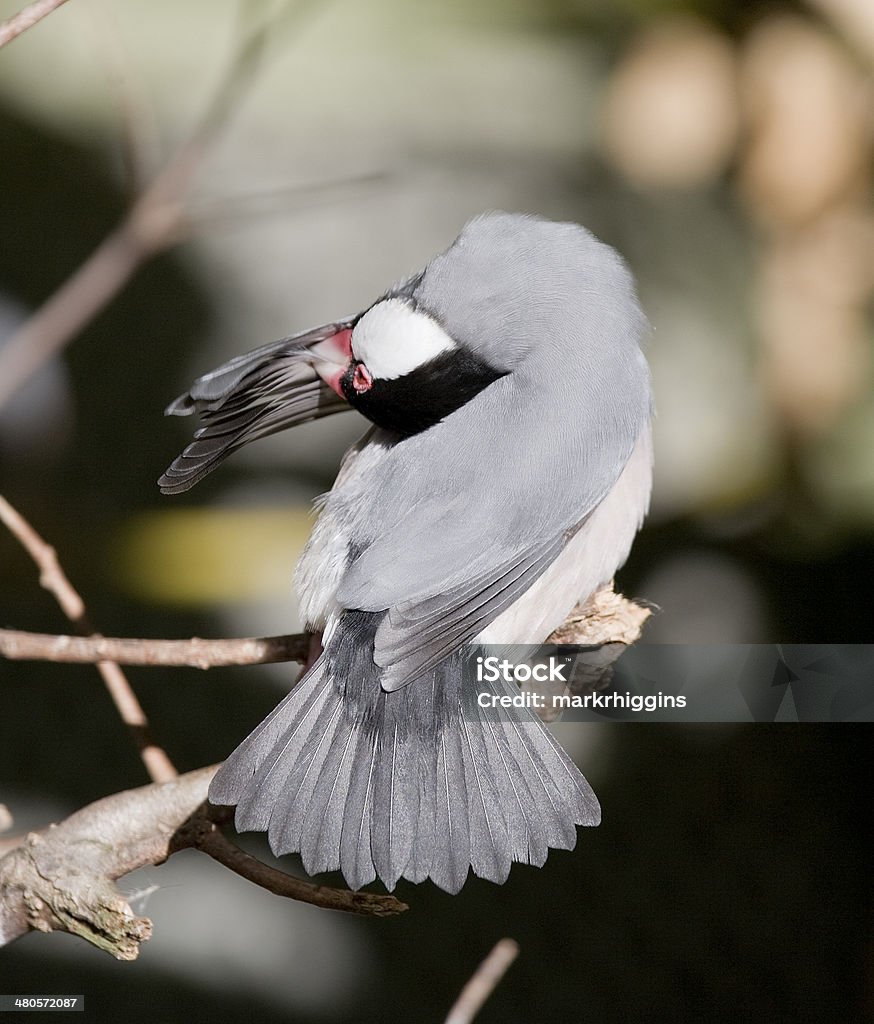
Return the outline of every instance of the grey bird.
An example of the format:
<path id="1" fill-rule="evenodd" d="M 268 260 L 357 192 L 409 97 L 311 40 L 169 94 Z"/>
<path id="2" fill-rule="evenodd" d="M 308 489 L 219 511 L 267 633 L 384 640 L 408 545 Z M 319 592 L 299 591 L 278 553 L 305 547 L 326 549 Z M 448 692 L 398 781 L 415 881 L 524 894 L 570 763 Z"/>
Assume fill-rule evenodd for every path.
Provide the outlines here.
<path id="1" fill-rule="evenodd" d="M 202 376 L 166 412 L 201 415 L 203 427 L 158 482 L 165 494 L 185 491 L 244 443 L 296 424 L 354 407 L 374 424 L 345 457 L 294 576 L 307 629 L 321 635 L 322 651 L 294 689 L 225 761 L 209 788 L 212 803 L 236 806 L 237 829 L 266 831 L 275 854 L 299 851 L 308 873 L 340 869 L 353 889 L 379 878 L 390 891 L 401 877 L 458 892 L 469 873 L 501 883 L 514 861 L 542 866 L 550 848 L 572 849 L 578 825 L 598 825 L 601 811 L 589 784 L 542 723 L 533 715 L 480 715 L 461 686 L 461 645 L 539 643 L 561 624 L 577 602 L 595 593 L 626 559 L 649 504 L 652 471 L 650 373 L 640 346 L 646 327 L 630 274 L 618 254 L 577 224 L 493 212 L 470 220 L 452 245 L 359 314 L 256 349 Z"/>

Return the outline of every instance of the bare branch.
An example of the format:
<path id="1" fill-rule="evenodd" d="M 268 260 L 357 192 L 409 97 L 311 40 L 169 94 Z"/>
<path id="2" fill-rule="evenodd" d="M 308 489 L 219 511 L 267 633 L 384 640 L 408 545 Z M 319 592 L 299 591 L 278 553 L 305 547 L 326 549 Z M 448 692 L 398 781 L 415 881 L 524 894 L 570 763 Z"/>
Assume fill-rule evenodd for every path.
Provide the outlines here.
<path id="1" fill-rule="evenodd" d="M 504 938 L 498 942 L 467 983 L 446 1018 L 446 1024 L 470 1024 L 499 983 L 519 953 L 519 947 L 514 939 Z"/>
<path id="2" fill-rule="evenodd" d="M 282 215 L 304 205 L 311 207 L 318 202 L 335 202 L 364 195 L 366 190 L 376 185 L 384 185 L 391 180 L 386 171 L 374 171 L 331 179 L 305 182 L 276 188 L 207 197 L 189 202 L 187 220 L 194 230 L 200 231 L 228 225 L 242 219 L 249 221 L 254 217 Z"/>
<path id="3" fill-rule="evenodd" d="M 203 803 L 214 768 L 206 768 L 160 786 L 154 785 L 109 796 L 79 811 L 60 824 L 12 841 L 6 840 L 0 849 L 10 849 L 0 861 L 0 945 L 32 930 L 61 930 L 76 934 L 120 959 L 135 959 L 141 943 L 151 935 L 151 922 L 136 917 L 113 883 L 123 875 L 145 865 L 162 863 L 171 854 L 174 834 Z"/>
<path id="4" fill-rule="evenodd" d="M 0 49 L 36 24 L 49 14 L 66 2 L 66 0 L 36 0 L 0 24 Z"/>
<path id="5" fill-rule="evenodd" d="M 120 877 L 142 866 L 162 864 L 173 853 L 186 848 L 199 848 L 245 878 L 277 894 L 325 908 L 385 917 L 408 909 L 394 897 L 330 889 L 287 876 L 239 851 L 217 831 L 219 819 L 226 815 L 204 803 L 216 765 L 180 776 L 172 781 L 114 794 L 83 808 L 56 826 L 0 844 L 0 946 L 32 930 L 71 932 L 122 960 L 136 959 L 141 943 L 151 937 L 152 921 L 137 917 L 114 883 Z"/>
<path id="6" fill-rule="evenodd" d="M 55 596 L 63 612 L 82 633 L 93 636 L 96 632 L 89 622 L 83 600 L 67 578 L 58 560 L 56 553 L 10 503 L 0 495 L 0 523 L 4 524 L 28 552 L 39 570 L 41 585 Z M 126 677 L 117 663 L 102 659 L 98 664 L 98 670 L 121 718 L 133 739 L 151 779 L 156 782 L 164 782 L 175 777 L 177 773 L 167 754 L 152 737 L 147 717 Z"/>
<path id="7" fill-rule="evenodd" d="M 179 640 L 66 636 L 0 629 L 0 656 L 12 660 L 37 660 L 60 663 L 99 663 L 107 660 L 126 665 L 200 668 L 255 665 L 293 661 L 304 663 L 308 654 L 309 639 L 306 634 L 236 639 L 207 639 L 195 638 Z M 643 624 L 651 613 L 649 609 L 625 598 L 607 587 L 583 606 L 578 606 L 547 642 L 598 646 L 615 645 L 621 647 L 633 643 L 640 637 Z"/>
<path id="8" fill-rule="evenodd" d="M 305 634 L 257 638 L 161 640 L 94 636 L 85 638 L 0 629 L 0 656 L 12 660 L 35 660 L 66 663 L 94 663 L 110 660 L 120 664 L 140 666 L 184 667 L 204 669 L 216 667 L 257 665 L 292 661 L 305 662 L 309 646 L 309 637 Z"/>
<path id="9" fill-rule="evenodd" d="M 52 594 L 69 620 L 77 626 L 82 624 L 85 614 L 84 602 L 69 582 L 59 564 L 55 550 L 47 544 L 17 510 L 4 498 L 0 495 L 0 521 L 20 543 L 35 563 L 40 573 L 40 585 Z"/>
<path id="10" fill-rule="evenodd" d="M 184 200 L 213 136 L 224 123 L 252 80 L 269 31 L 277 21 L 275 13 L 245 33 L 198 126 L 131 208 L 122 222 L 9 340 L 0 353 L 0 407 L 43 365 L 66 345 L 114 297 L 147 259 L 181 238 L 185 224 Z"/>

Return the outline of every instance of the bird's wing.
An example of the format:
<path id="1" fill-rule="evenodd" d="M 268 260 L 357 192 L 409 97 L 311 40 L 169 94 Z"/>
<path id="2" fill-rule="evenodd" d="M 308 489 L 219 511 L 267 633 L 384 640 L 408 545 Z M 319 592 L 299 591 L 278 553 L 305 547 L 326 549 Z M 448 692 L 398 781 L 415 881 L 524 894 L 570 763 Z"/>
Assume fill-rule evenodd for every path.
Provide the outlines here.
<path id="1" fill-rule="evenodd" d="M 470 640 L 520 597 L 550 565 L 559 554 L 567 541 L 567 534 L 561 533 L 550 541 L 529 547 L 496 566 L 479 566 L 467 583 L 444 594 L 418 601 L 405 602 L 389 609 L 376 634 L 375 660 L 384 670 L 382 678 L 384 688 L 393 689 L 402 686 L 435 666 L 462 644 Z"/>
<path id="2" fill-rule="evenodd" d="M 168 495 L 186 491 L 219 465 L 228 455 L 247 443 L 301 423 L 348 409 L 348 404 L 321 381 L 306 359 L 308 347 L 349 328 L 353 321 L 349 319 L 325 325 L 267 345 L 233 359 L 197 379 L 190 389 L 168 406 L 165 414 L 183 416 L 198 412 L 204 424 L 195 432 L 194 439 L 176 459 L 158 481 L 161 491 Z"/>
<path id="3" fill-rule="evenodd" d="M 434 428 L 401 442 L 380 465 L 371 483 L 380 498 L 371 504 L 370 521 L 362 521 L 362 534 L 370 536 L 349 566 L 337 594 L 342 607 L 386 612 L 376 634 L 375 662 L 384 668 L 383 687 L 392 690 L 409 682 L 476 635 L 506 609 L 544 572 L 618 479 L 650 414 L 648 374 L 641 358 L 639 372 L 629 374 L 628 387 L 609 404 L 554 390 L 543 404 L 531 399 L 530 384 L 515 374 L 501 379 Z"/>

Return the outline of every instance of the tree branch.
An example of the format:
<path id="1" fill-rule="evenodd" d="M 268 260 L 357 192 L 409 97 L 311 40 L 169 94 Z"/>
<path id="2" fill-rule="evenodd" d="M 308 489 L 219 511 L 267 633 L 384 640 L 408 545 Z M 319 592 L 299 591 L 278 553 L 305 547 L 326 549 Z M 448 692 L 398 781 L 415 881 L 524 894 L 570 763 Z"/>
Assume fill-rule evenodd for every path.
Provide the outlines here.
<path id="1" fill-rule="evenodd" d="M 151 920 L 137 917 L 114 884 L 118 878 L 140 867 L 161 864 L 180 849 L 198 848 L 240 875 L 278 895 L 330 909 L 374 916 L 391 916 L 408 908 L 392 896 L 332 889 L 294 878 L 263 864 L 236 848 L 217 829 L 228 813 L 206 804 L 208 787 L 216 765 L 180 776 L 172 781 L 118 793 L 88 805 L 59 824 L 0 844 L 0 946 L 30 931 L 65 931 L 79 936 L 121 960 L 134 960 L 152 931 Z"/>
<path id="2" fill-rule="evenodd" d="M 67 578 L 58 560 L 56 552 L 6 499 L 0 496 L 0 520 L 31 556 L 40 573 L 40 584 L 55 597 L 64 613 L 82 633 L 93 637 L 97 634 L 89 621 L 83 600 Z M 150 778 L 156 782 L 165 782 L 175 777 L 177 772 L 167 754 L 156 742 L 151 733 L 147 717 L 124 673 L 115 661 L 100 659 L 97 667 L 119 715 L 126 726 L 139 752 Z"/>
<path id="3" fill-rule="evenodd" d="M 49 14 L 66 2 L 66 0 L 36 0 L 0 24 L 0 49 L 36 24 Z"/>
<path id="4" fill-rule="evenodd" d="M 196 638 L 177 640 L 131 638 L 110 638 L 102 636 L 77 637 L 0 629 L 0 656 L 12 660 L 36 660 L 65 663 L 98 663 L 109 660 L 123 665 L 208 668 L 276 663 L 291 661 L 304 662 L 308 656 L 309 639 L 306 634 L 234 639 L 206 639 Z M 629 645 L 640 637 L 643 624 L 651 614 L 650 609 L 627 599 L 606 587 L 586 604 L 576 607 L 564 624 L 546 642 L 592 646 Z"/>
<path id="5" fill-rule="evenodd" d="M 446 1019 L 445 1024 L 470 1024 L 499 983 L 519 953 L 519 946 L 513 939 L 505 938 L 498 942 L 489 954 L 482 962 L 464 987 Z"/>
<path id="6" fill-rule="evenodd" d="M 34 660 L 68 663 L 98 663 L 108 660 L 130 666 L 192 667 L 202 669 L 217 667 L 254 665 L 293 661 L 302 662 L 307 658 L 309 638 L 304 634 L 258 638 L 159 640 L 94 636 L 85 638 L 0 629 L 0 656 L 12 660 Z"/>

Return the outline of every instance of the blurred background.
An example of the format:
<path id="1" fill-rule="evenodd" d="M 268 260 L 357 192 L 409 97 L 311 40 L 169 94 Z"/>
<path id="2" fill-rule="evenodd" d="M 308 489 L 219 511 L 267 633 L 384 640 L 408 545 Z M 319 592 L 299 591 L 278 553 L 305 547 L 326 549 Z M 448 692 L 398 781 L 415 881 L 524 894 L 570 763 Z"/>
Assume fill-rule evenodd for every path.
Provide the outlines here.
<path id="1" fill-rule="evenodd" d="M 330 418 L 246 448 L 188 496 L 161 499 L 154 481 L 190 436 L 190 422 L 162 418 L 162 408 L 199 374 L 237 352 L 360 309 L 451 241 L 469 216 L 495 207 L 578 221 L 618 248 L 632 267 L 653 330 L 649 348 L 658 410 L 654 509 L 618 582 L 625 593 L 659 604 L 645 636 L 663 642 L 869 642 L 874 535 L 874 376 L 872 372 L 874 7 L 869 0 L 547 0 L 327 0 L 282 6 L 247 88 L 229 81 L 229 53 L 272 6 L 213 0 L 74 0 L 0 52 L 0 391 L 15 331 L 86 259 L 201 119 L 223 82 L 230 97 L 197 164 L 176 243 L 145 263 L 72 339 L 0 405 L 0 489 L 56 548 L 101 632 L 122 636 L 261 635 L 299 629 L 290 573 L 311 525 L 310 500 L 330 485 L 341 453 L 364 429 L 356 414 Z M 522 955 L 482 1014 L 482 1021 L 874 1020 L 869 727 L 557 725 L 557 730 L 600 794 L 605 823 L 539 871 L 517 866 L 503 888 L 472 880 L 458 897 L 400 883 L 411 910 L 399 920 L 359 920 L 275 899 L 193 852 L 123 881 L 137 911 L 155 919 L 155 934 L 136 965 L 119 964 L 68 935 L 30 935 L 0 953 L 0 991 L 85 992 L 100 1020 L 439 1021 L 479 959 L 505 933 L 521 942 Z M 0 796 L 20 829 L 41 826 L 100 796 L 146 780 L 92 667 L 0 663 Z M 225 670 L 130 670 L 157 735 L 183 770 L 220 760 L 273 705 L 292 680 L 288 666 Z M 15 542 L 0 533 L 0 626 L 51 632 L 68 627 Z M 245 838 L 247 849 L 269 858 L 258 837 Z M 0 0 L 0 20 L 20 5 Z"/>

